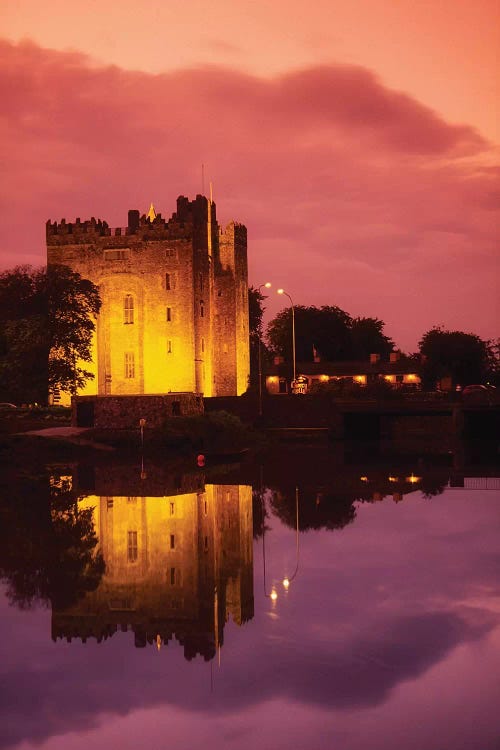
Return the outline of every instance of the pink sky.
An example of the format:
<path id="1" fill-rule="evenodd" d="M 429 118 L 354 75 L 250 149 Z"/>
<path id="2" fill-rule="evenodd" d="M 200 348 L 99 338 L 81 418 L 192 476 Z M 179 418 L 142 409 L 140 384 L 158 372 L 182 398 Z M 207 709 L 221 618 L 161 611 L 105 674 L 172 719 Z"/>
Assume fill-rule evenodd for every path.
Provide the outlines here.
<path id="1" fill-rule="evenodd" d="M 45 261 L 44 226 L 46 220 L 100 217 L 114 226 L 125 225 L 128 208 L 148 209 L 151 200 L 163 215 L 171 215 L 178 194 L 193 196 L 201 190 L 201 163 L 205 164 L 206 183 L 213 181 L 219 221 L 239 220 L 248 226 L 250 283 L 284 286 L 297 304 L 337 304 L 351 314 L 378 316 L 386 322 L 386 332 L 406 351 L 415 350 L 421 334 L 435 324 L 476 333 L 487 339 L 499 336 L 498 211 L 499 80 L 500 10 L 499 2 L 375 0 L 270 3 L 187 0 L 183 3 L 79 2 L 4 0 L 1 11 L 0 74 L 3 178 L 0 193 L 2 216 L 1 267 Z M 268 315 L 275 315 L 284 302 L 273 294 L 267 302 Z"/>

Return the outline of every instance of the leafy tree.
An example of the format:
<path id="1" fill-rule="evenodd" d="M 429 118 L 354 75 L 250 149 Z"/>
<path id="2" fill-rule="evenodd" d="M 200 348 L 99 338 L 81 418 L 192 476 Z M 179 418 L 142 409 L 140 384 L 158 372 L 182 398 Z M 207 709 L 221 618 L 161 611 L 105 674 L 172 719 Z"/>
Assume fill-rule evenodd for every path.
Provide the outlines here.
<path id="1" fill-rule="evenodd" d="M 0 389 L 5 400 L 32 402 L 46 402 L 49 389 L 59 388 L 73 393 L 93 376 L 81 363 L 90 361 L 92 335 L 95 328 L 94 320 L 100 308 L 101 303 L 97 287 L 92 283 L 64 266 L 52 266 L 48 269 L 33 269 L 28 266 L 19 266 L 0 275 Z"/>
<path id="2" fill-rule="evenodd" d="M 316 352 L 324 360 L 329 361 L 366 360 L 372 352 L 387 354 L 394 348 L 393 341 L 383 333 L 384 322 L 375 318 L 352 318 L 348 313 L 336 306 L 311 307 L 298 306 L 294 308 L 295 320 L 296 360 L 302 362 L 313 361 Z M 291 361 L 292 355 L 292 312 L 290 306 L 280 312 L 268 325 L 267 336 L 273 351 Z"/>
<path id="3" fill-rule="evenodd" d="M 439 327 L 435 327 L 425 333 L 419 343 L 419 349 L 424 358 L 423 378 L 425 387 L 434 388 L 437 381 L 444 377 L 451 377 L 454 384 L 464 385 L 483 382 L 487 378 L 491 368 L 491 357 L 492 353 L 490 345 L 475 334 L 445 330 Z"/>
<path id="4" fill-rule="evenodd" d="M 248 301 L 249 299 L 249 320 L 250 342 L 250 388 L 258 388 L 259 356 L 259 345 L 261 349 L 262 367 L 268 358 L 268 350 L 262 340 L 263 332 L 263 324 L 262 320 L 265 309 L 262 303 L 268 298 L 260 292 L 258 288 L 251 286 L 249 289 Z"/>
<path id="5" fill-rule="evenodd" d="M 378 353 L 386 357 L 395 347 L 394 342 L 383 333 L 384 323 L 381 319 L 373 318 L 359 317 L 352 320 L 350 328 L 351 350 L 353 360 L 367 360 L 371 353 Z"/>

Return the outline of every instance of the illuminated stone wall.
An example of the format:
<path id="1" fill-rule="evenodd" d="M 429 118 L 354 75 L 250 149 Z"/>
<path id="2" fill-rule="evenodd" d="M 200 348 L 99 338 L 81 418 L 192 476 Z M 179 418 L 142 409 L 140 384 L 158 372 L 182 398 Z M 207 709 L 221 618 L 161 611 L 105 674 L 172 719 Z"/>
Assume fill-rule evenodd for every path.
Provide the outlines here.
<path id="1" fill-rule="evenodd" d="M 167 222 L 159 214 L 139 215 L 139 211 L 129 211 L 127 227 L 112 229 L 104 221 L 46 222 L 47 264 L 65 264 L 98 285 L 103 302 L 97 322 L 92 365 L 85 365 L 95 376 L 78 395 L 131 395 L 189 391 L 207 395 L 239 395 L 247 389 L 249 374 L 248 295 L 246 228 L 233 222 L 224 230 L 217 225 L 215 205 L 199 194 L 193 202 L 182 196 L 177 199 L 177 210 Z"/>
<path id="2" fill-rule="evenodd" d="M 93 509 L 94 528 L 105 563 L 105 572 L 97 589 L 85 595 L 81 601 L 66 610 L 53 612 L 52 638 L 106 639 L 119 630 L 133 630 L 137 647 L 150 644 L 165 645 L 174 637 L 183 645 L 186 659 L 199 653 L 209 660 L 223 642 L 223 630 L 229 615 L 238 626 L 253 617 L 252 487 L 244 485 L 206 485 L 195 492 L 158 497 L 89 496 L 79 501 L 79 509 Z"/>

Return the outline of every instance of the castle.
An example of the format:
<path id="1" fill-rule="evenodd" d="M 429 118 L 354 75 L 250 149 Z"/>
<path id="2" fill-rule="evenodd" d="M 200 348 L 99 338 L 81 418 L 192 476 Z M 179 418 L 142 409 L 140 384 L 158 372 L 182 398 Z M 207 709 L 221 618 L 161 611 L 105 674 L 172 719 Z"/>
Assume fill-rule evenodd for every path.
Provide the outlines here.
<path id="1" fill-rule="evenodd" d="M 177 210 L 167 221 L 151 206 L 148 213 L 141 216 L 138 210 L 129 210 L 127 227 L 111 229 L 105 221 L 97 220 L 53 223 L 49 220 L 46 225 L 47 265 L 66 265 L 98 286 L 102 302 L 93 341 L 93 361 L 85 367 L 95 375 L 78 395 L 122 395 L 194 392 L 209 396 L 241 395 L 247 388 L 249 375 L 249 345 L 247 235 L 245 226 L 232 221 L 224 230 L 217 224 L 215 203 L 198 194 L 193 202 L 181 195 L 177 200 Z M 69 394 L 59 394 L 59 403 L 69 403 Z"/>

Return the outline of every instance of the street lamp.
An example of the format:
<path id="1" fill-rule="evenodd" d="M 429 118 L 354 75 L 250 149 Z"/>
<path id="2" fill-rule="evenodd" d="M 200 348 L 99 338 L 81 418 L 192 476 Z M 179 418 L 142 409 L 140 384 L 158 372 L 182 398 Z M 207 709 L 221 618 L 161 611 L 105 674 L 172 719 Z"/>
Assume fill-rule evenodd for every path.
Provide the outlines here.
<path id="1" fill-rule="evenodd" d="M 262 362 L 261 347 L 262 343 L 260 330 L 259 328 L 258 335 L 258 367 L 259 389 L 259 416 L 262 416 Z M 259 295 L 262 288 L 271 288 L 271 282 L 265 282 L 258 287 Z"/>
<path id="2" fill-rule="evenodd" d="M 284 295 L 288 297 L 290 301 L 291 305 L 292 317 L 292 346 L 293 368 L 293 381 L 297 380 L 296 379 L 296 353 L 295 330 L 295 319 L 294 306 L 293 301 L 290 295 L 283 289 L 278 289 L 277 292 L 280 295 Z"/>

